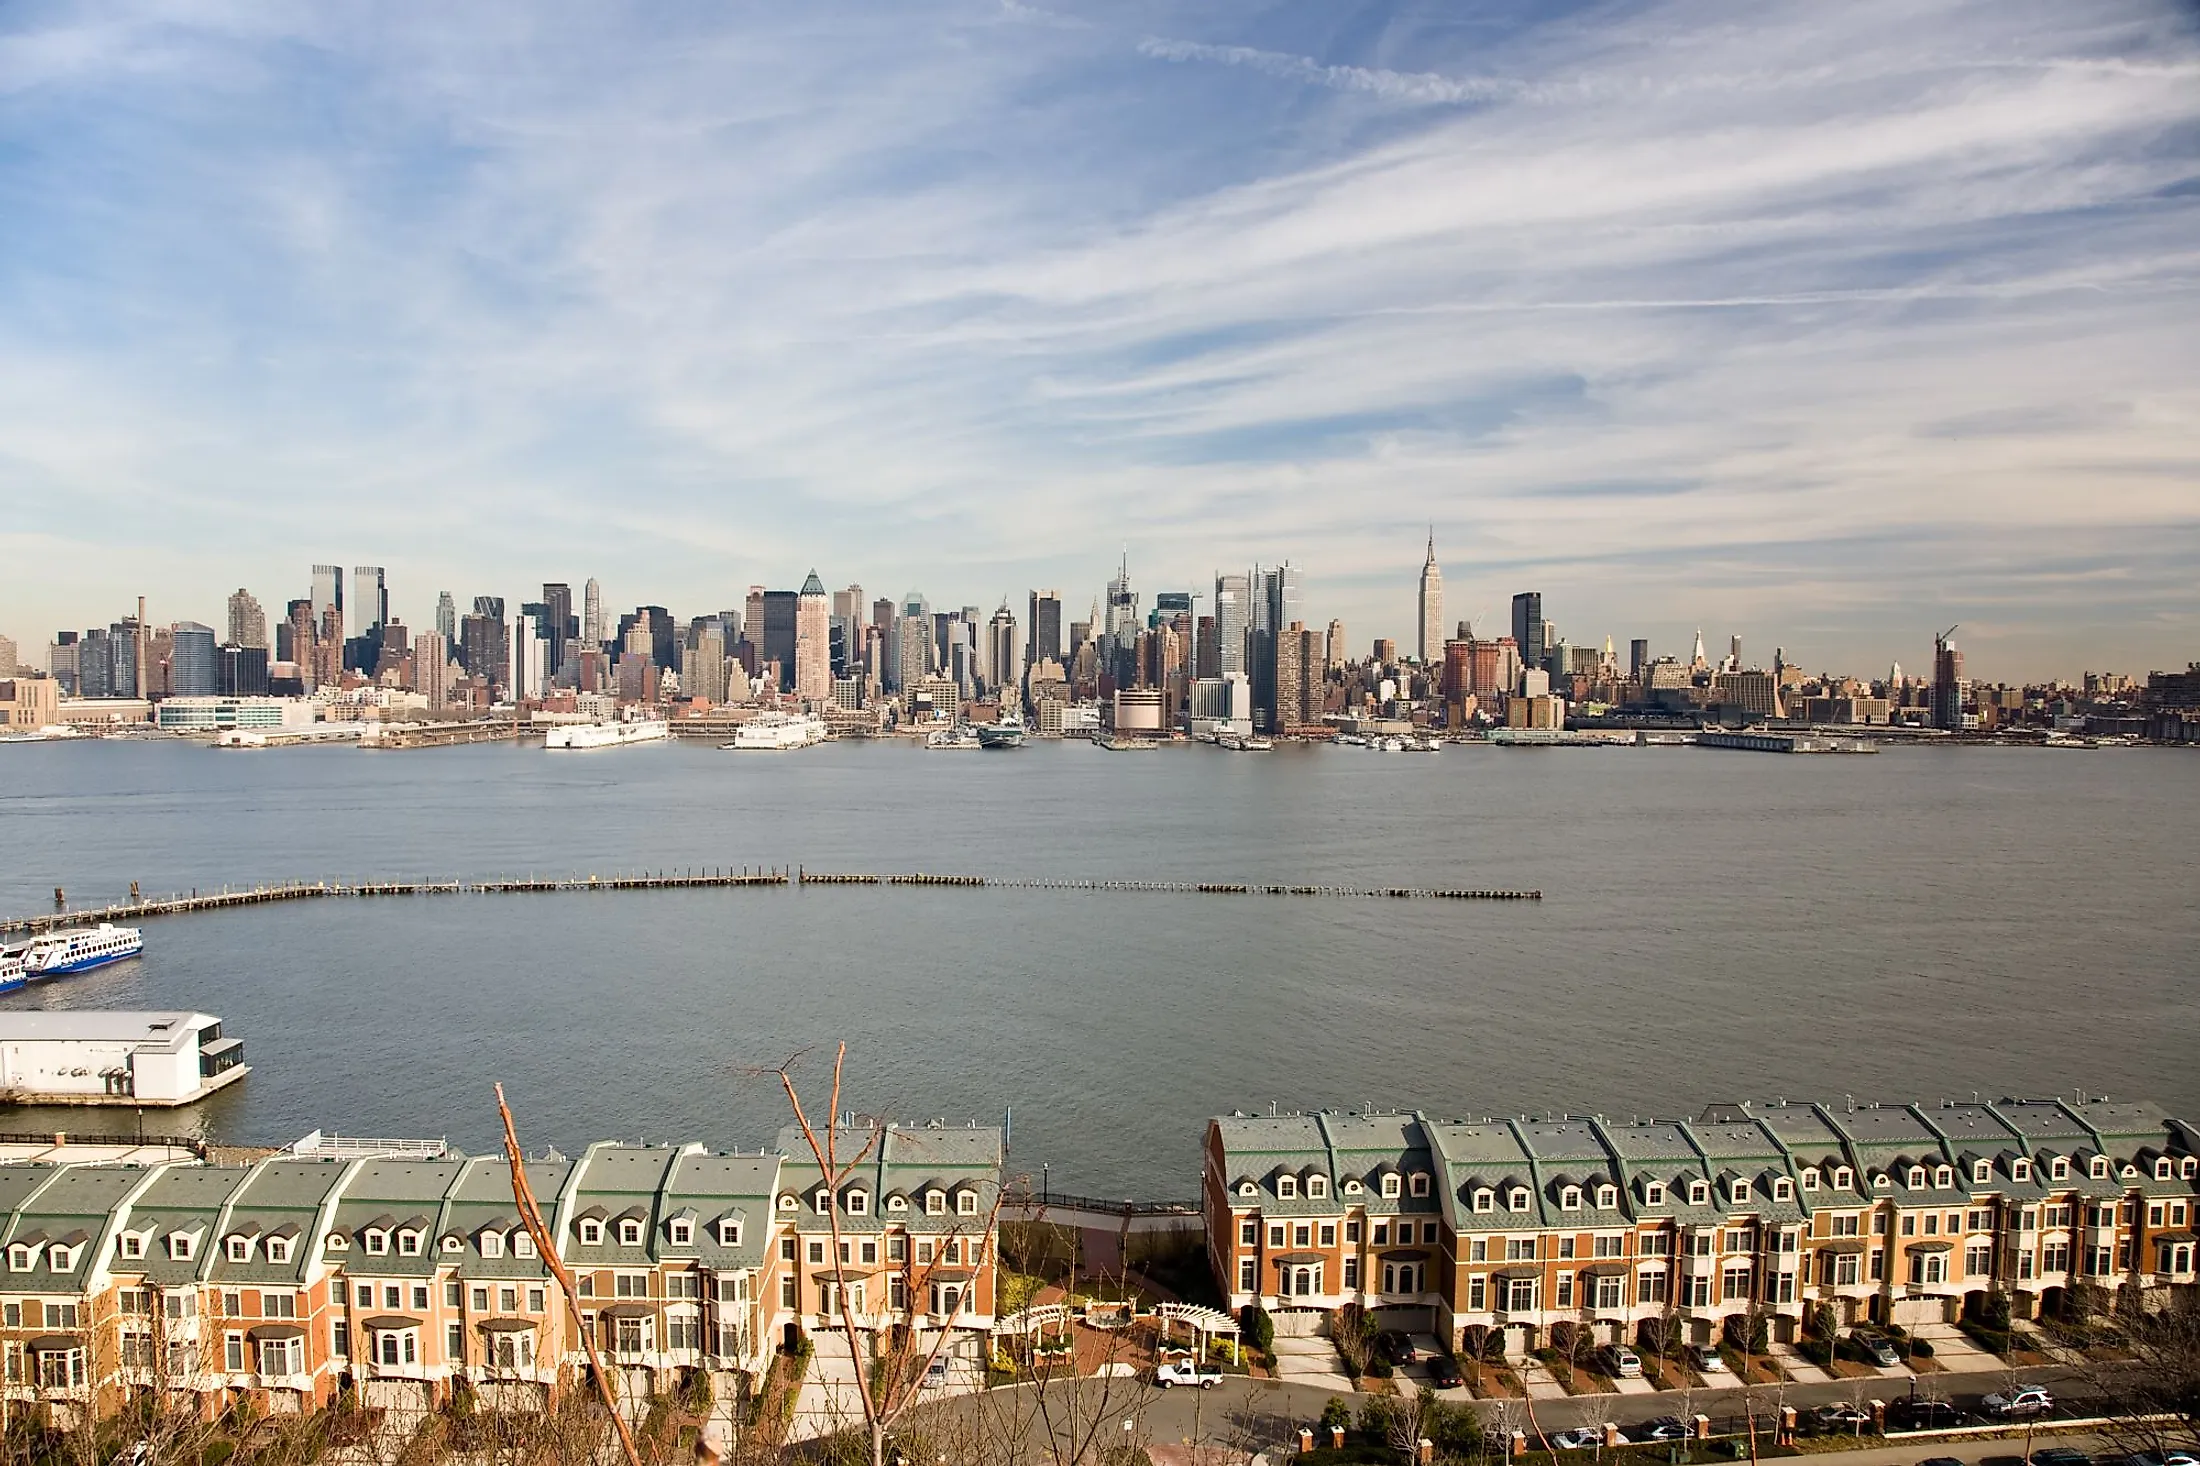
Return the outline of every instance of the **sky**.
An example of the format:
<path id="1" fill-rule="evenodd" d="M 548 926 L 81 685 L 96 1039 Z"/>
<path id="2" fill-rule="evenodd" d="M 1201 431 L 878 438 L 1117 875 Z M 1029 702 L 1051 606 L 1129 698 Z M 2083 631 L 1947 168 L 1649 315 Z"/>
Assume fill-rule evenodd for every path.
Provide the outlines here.
<path id="1" fill-rule="evenodd" d="M 1884 0 L 1171 4 L 1159 0 L 403 5 L 12 0 L 0 12 L 0 623 L 36 664 L 54 628 L 106 624 L 148 595 L 152 619 L 222 623 L 227 592 L 247 586 L 277 619 L 318 562 L 386 565 L 398 618 L 429 625 L 436 591 L 530 599 L 541 581 L 601 579 L 607 603 L 701 614 L 804 578 L 987 608 L 1056 586 L 1077 617 L 1124 555 L 1148 596 L 1256 562 L 1300 565 L 1309 617 L 1412 644 L 1414 585 L 1432 527 L 1452 621 L 1495 627 L 1531 588 L 1567 638 L 1686 655 L 1689 637 L 1859 674 L 1927 664 L 1932 633 L 1953 623 L 1975 676 L 2015 679 L 2181 665 L 2200 654 L 2200 15 L 2194 0 Z"/>

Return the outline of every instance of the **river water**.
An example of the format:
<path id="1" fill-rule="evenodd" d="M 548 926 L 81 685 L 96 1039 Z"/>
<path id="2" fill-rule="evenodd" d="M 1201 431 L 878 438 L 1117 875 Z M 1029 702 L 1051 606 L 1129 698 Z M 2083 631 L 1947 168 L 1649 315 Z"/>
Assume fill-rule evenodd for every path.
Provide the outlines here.
<path id="1" fill-rule="evenodd" d="M 280 1144 L 316 1126 L 357 1135 L 444 1135 L 472 1150 L 495 1140 L 491 1081 L 505 1081 L 529 1144 L 638 1136 L 754 1146 L 774 1137 L 785 1102 L 758 1067 L 849 1045 L 847 1108 L 908 1118 L 1014 1120 L 1013 1170 L 1086 1194 L 1193 1196 L 1202 1121 L 1218 1111 L 1379 1104 L 1448 1115 L 1543 1112 L 1694 1114 L 1710 1101 L 1781 1095 L 1905 1099 L 2107 1091 L 2200 1112 L 2199 899 L 2190 834 L 2200 827 L 2200 757 L 2174 750 L 1894 749 L 1872 757 L 1792 757 L 1695 749 L 1447 750 L 1437 758 L 1318 747 L 1242 756 L 1186 747 L 1125 756 L 1074 742 L 964 755 L 858 742 L 769 755 L 665 744 L 570 754 L 507 745 L 376 754 L 338 746 L 231 754 L 180 742 L 90 742 L 0 747 L 0 910 L 46 910 L 59 884 L 74 904 L 228 883 L 799 864 L 820 870 L 1542 889 L 1538 904 L 870 887 L 323 900 L 149 921 L 142 959 L 4 999 L 0 1006 L 193 1008 L 220 1015 L 255 1067 L 244 1081 L 192 1110 L 146 1114 L 145 1127 Z M 130 1129 L 131 1111 L 15 1110 L 0 1129 Z"/>

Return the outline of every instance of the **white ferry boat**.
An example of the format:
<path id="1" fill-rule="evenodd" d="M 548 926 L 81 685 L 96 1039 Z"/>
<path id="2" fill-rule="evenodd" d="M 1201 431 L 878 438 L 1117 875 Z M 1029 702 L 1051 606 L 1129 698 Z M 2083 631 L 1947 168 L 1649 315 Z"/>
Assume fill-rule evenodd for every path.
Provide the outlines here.
<path id="1" fill-rule="evenodd" d="M 96 928 L 48 934 L 0 952 L 0 992 L 10 991 L 26 984 L 82 972 L 137 955 L 144 949 L 140 930 L 103 923 Z"/>
<path id="2" fill-rule="evenodd" d="M 827 735 L 825 723 L 815 717 L 768 711 L 738 727 L 733 742 L 721 745 L 721 749 L 746 751 L 799 749 L 824 741 Z"/>
<path id="3" fill-rule="evenodd" d="M 606 722 L 553 727 L 545 734 L 545 750 L 563 749 L 574 750 L 599 748 L 665 740 L 671 737 L 670 724 L 663 720 L 642 720 L 629 722 Z"/>
<path id="4" fill-rule="evenodd" d="M 940 751 L 976 750 L 982 746 L 980 734 L 968 727 L 959 725 L 953 728 L 935 730 L 927 735 L 924 746 L 927 750 Z"/>

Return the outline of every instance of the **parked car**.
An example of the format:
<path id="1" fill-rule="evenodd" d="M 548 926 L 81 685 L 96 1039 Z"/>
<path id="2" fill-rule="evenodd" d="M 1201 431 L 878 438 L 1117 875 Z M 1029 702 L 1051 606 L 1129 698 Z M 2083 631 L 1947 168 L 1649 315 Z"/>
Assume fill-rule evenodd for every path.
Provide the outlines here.
<path id="1" fill-rule="evenodd" d="M 1968 1466 L 1959 1458 L 1944 1456 L 1925 1458 L 1917 1466 Z"/>
<path id="2" fill-rule="evenodd" d="M 1887 1423 L 1891 1429 L 1916 1431 L 1954 1428 L 1963 1422 L 1964 1414 L 1949 1401 L 1928 1399 L 1907 1399 L 1894 1402 L 1887 1409 Z"/>
<path id="3" fill-rule="evenodd" d="M 1631 1348 L 1621 1345 L 1606 1345 L 1599 1353 L 1606 1372 L 1615 1378 L 1640 1378 L 1643 1372 L 1641 1359 Z"/>
<path id="4" fill-rule="evenodd" d="M 1219 1383 L 1224 1373 L 1218 1368 L 1201 1364 L 1193 1360 L 1185 1359 L 1161 1363 L 1155 1370 L 1155 1383 L 1159 1388 L 1166 1389 L 1177 1386 L 1190 1386 L 1203 1389 L 1210 1388 Z"/>
<path id="5" fill-rule="evenodd" d="M 1394 1365 L 1408 1364 L 1417 1361 L 1418 1353 L 1407 1334 L 1397 1330 L 1386 1330 L 1377 1335 L 1376 1348 L 1383 1358 Z"/>
<path id="6" fill-rule="evenodd" d="M 1550 1443 L 1555 1450 L 1586 1450 L 1595 1448 L 1603 1438 L 1603 1431 L 1590 1427 L 1578 1427 L 1557 1432 L 1550 1436 Z"/>
<path id="7" fill-rule="evenodd" d="M 1987 1415 L 2002 1418 L 2021 1418 L 2045 1414 L 2053 1409 L 2053 1399 L 2049 1391 L 2039 1386 L 2024 1386 L 2007 1393 L 1997 1392 L 1986 1395 L 1980 1404 Z"/>
<path id="8" fill-rule="evenodd" d="M 1627 1437 L 1631 1442 L 1642 1443 L 1688 1439 L 1691 1433 L 1689 1427 L 1677 1417 L 1667 1416 L 1645 1422 L 1628 1430 Z"/>
<path id="9" fill-rule="evenodd" d="M 923 1389 L 937 1389 L 945 1386 L 948 1379 L 948 1361 L 944 1357 L 933 1359 L 927 1367 L 922 1383 Z"/>
<path id="10" fill-rule="evenodd" d="M 2092 1466 L 2091 1454 L 2085 1451 L 2067 1447 L 2049 1447 L 2034 1451 L 2027 1458 L 2027 1466 Z"/>
<path id="11" fill-rule="evenodd" d="M 1884 1367 L 1896 1367 L 1902 1362 L 1900 1354 L 1886 1337 L 1870 1330 L 1858 1330 L 1849 1332 L 1848 1339 L 1851 1355 L 1863 1362 Z"/>
<path id="12" fill-rule="evenodd" d="M 1449 1354 L 1437 1354 L 1432 1356 L 1429 1365 L 1430 1382 L 1435 1388 L 1446 1389 L 1458 1388 L 1465 1383 L 1455 1361 Z"/>
<path id="13" fill-rule="evenodd" d="M 1697 1345 L 1691 1347 L 1689 1353 L 1690 1361 L 1699 1372 L 1706 1375 L 1727 1372 L 1727 1366 L 1718 1349 L 1710 1345 Z"/>
<path id="14" fill-rule="evenodd" d="M 1854 1433 L 1871 1427 L 1874 1422 L 1870 1411 L 1854 1404 L 1829 1404 L 1812 1410 L 1808 1418 L 1813 1426 L 1822 1433 Z"/>

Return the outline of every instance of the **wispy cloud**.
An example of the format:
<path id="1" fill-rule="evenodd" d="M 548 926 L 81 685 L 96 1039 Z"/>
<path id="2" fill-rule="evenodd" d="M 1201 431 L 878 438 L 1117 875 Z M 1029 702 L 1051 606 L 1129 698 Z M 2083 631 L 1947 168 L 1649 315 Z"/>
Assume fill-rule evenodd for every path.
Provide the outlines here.
<path id="1" fill-rule="evenodd" d="M 1108 6 L 947 3 L 750 15 L 488 6 L 413 13 L 118 1 L 89 18 L 58 4 L 0 11 L 0 505 L 14 533 L 41 536 L 0 607 L 20 640 L 109 615 L 135 592 L 205 621 L 236 582 L 280 599 L 317 559 L 389 563 L 403 612 L 418 619 L 434 596 L 600 574 L 612 595 L 700 613 L 805 572 L 974 602 L 1029 583 L 1096 586 L 1125 538 L 1149 585 L 1264 556 L 1307 564 L 1314 609 L 1374 635 L 1406 625 L 1423 523 L 1432 518 L 1463 615 L 1534 582 L 1569 633 L 1678 639 L 1699 621 L 1859 665 L 1990 598 L 2003 640 L 1973 664 L 2043 672 L 2133 640 L 2126 662 L 2182 660 L 2200 638 L 2200 594 L 2170 551 L 2200 539 L 2191 465 L 2200 452 L 2200 43 L 2169 0 L 1863 0 L 1839 7 L 1652 0 L 1462 33 L 1454 6 L 1399 3 L 1365 24 L 1160 4 L 1126 30 Z M 2055 568 L 2081 542 L 2117 594 Z"/>

